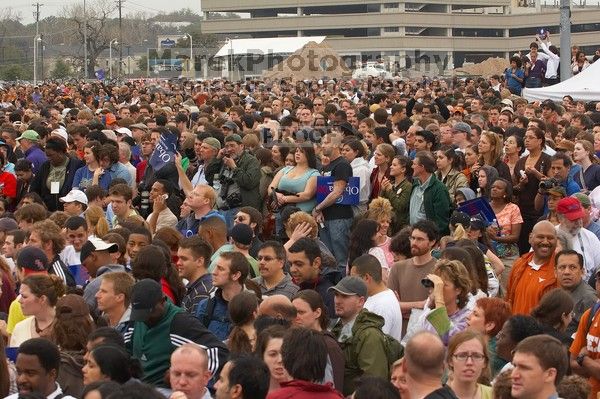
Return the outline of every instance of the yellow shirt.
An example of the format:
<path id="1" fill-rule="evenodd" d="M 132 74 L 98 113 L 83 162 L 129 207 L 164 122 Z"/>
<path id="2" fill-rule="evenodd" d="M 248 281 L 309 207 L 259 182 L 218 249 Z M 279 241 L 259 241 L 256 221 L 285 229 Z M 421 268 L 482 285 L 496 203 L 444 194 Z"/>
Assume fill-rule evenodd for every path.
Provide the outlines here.
<path id="1" fill-rule="evenodd" d="M 12 335 L 15 325 L 26 318 L 23 313 L 21 306 L 18 300 L 20 296 L 18 296 L 11 304 L 9 308 L 9 312 L 7 322 L 7 332 Z"/>

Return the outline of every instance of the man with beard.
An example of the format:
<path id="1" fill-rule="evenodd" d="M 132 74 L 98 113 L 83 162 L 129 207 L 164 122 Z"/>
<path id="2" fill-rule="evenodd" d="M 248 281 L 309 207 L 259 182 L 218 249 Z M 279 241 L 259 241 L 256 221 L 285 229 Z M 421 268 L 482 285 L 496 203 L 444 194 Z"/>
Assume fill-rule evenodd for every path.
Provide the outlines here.
<path id="1" fill-rule="evenodd" d="M 553 224 L 548 221 L 541 221 L 535 225 L 529 237 L 529 243 L 533 250 L 525 254 L 515 261 L 508 281 L 506 300 L 511 306 L 513 315 L 521 314 L 528 315 L 535 306 L 537 306 L 542 296 L 557 285 L 554 267 L 554 255 L 557 242 L 557 233 Z"/>
<path id="2" fill-rule="evenodd" d="M 396 263 L 392 268 L 388 280 L 388 287 L 397 294 L 400 302 L 403 320 L 402 337 L 405 334 L 411 312 L 413 308 L 422 309 L 429 294 L 429 290 L 419 283 L 429 274 L 433 272 L 436 261 L 431 254 L 432 249 L 438 240 L 438 229 L 433 221 L 423 220 L 413 224 L 410 240 L 412 258 Z"/>
<path id="3" fill-rule="evenodd" d="M 600 241 L 596 235 L 583 227 L 583 220 L 585 216 L 585 212 L 579 200 L 573 197 L 567 197 L 558 202 L 556 210 L 558 218 L 560 224 L 555 228 L 567 234 L 572 244 L 572 249 L 583 255 L 584 261 L 584 274 L 583 279 L 586 281 L 594 274 L 598 265 L 600 265 Z"/>

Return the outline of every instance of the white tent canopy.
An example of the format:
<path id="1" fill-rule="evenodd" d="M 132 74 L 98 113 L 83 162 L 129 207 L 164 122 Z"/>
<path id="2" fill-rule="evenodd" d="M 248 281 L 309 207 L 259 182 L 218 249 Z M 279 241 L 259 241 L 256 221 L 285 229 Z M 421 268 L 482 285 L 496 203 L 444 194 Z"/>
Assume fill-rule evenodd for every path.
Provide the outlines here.
<path id="1" fill-rule="evenodd" d="M 316 36 L 314 37 L 285 37 L 281 38 L 231 39 L 219 49 L 214 57 L 227 57 L 232 55 L 273 54 L 292 54 L 310 42 L 313 41 L 319 44 L 325 40 L 326 36 Z"/>
<path id="2" fill-rule="evenodd" d="M 564 96 L 568 95 L 572 96 L 575 101 L 600 101 L 600 62 L 595 62 L 583 71 L 571 78 L 551 86 L 540 88 L 527 88 L 523 89 L 522 96 L 529 101 L 543 101 L 549 99 L 555 101 L 561 101 Z"/>

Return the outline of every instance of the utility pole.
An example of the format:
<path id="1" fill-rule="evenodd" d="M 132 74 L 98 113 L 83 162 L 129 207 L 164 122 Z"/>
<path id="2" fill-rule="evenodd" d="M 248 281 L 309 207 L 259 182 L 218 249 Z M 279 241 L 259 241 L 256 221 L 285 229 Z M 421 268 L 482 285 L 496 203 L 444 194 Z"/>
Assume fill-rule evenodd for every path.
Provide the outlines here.
<path id="1" fill-rule="evenodd" d="M 40 9 L 43 5 L 38 2 L 31 5 L 36 8 L 35 9 L 34 13 L 33 11 L 33 16 L 35 17 L 36 21 L 36 36 L 34 40 L 34 55 L 35 53 L 34 59 L 35 57 L 34 64 L 34 76 L 38 77 L 37 76 L 37 58 L 38 56 L 37 49 L 39 38 L 39 27 Z M 43 79 L 43 74 L 42 76 L 42 81 Z"/>
<path id="2" fill-rule="evenodd" d="M 122 66 L 123 62 L 122 57 L 123 40 L 122 35 L 122 5 L 124 1 L 125 0 L 117 0 L 118 9 L 119 15 L 119 59 L 118 76 L 121 77 L 122 75 Z"/>
<path id="3" fill-rule="evenodd" d="M 44 81 L 44 55 L 45 45 L 43 39 L 43 35 L 44 34 L 40 35 L 40 38 L 39 42 L 41 47 L 40 48 L 40 56 L 41 54 L 40 67 L 41 69 L 40 74 L 42 82 Z"/>
<path id="4" fill-rule="evenodd" d="M 88 26 L 86 5 L 86 0 L 83 1 L 84 24 L 84 80 L 88 79 L 88 49 L 87 30 Z"/>
<path id="5" fill-rule="evenodd" d="M 571 19 L 570 0 L 561 0 L 560 7 L 560 77 L 561 81 L 565 81 L 571 77 L 571 24 Z"/>

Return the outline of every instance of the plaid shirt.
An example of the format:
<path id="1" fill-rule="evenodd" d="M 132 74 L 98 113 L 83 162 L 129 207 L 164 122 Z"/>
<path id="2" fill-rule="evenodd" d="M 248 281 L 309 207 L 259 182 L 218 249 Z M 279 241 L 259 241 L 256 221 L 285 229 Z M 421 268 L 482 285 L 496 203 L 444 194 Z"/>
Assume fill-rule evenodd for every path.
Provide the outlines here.
<path id="1" fill-rule="evenodd" d="M 209 293 L 212 288 L 212 277 L 210 273 L 207 273 L 195 281 L 188 284 L 186 288 L 186 293 L 182 300 L 181 304 L 183 309 L 187 312 L 191 314 L 195 314 L 197 306 L 200 301 L 209 297 Z"/>

